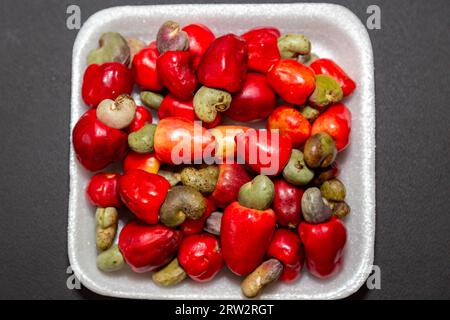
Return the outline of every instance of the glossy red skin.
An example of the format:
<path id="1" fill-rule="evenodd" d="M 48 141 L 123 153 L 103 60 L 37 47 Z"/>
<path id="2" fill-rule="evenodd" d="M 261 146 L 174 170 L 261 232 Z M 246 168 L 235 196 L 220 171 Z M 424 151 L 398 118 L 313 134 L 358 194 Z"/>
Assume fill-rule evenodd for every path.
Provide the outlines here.
<path id="1" fill-rule="evenodd" d="M 262 211 L 241 206 L 238 202 L 234 202 L 225 208 L 221 223 L 221 231 L 220 236 L 224 260 L 229 269 L 234 273 L 240 276 L 248 275 L 262 262 L 275 230 L 276 222 L 275 214 L 272 209 Z"/>
<path id="2" fill-rule="evenodd" d="M 274 181 L 275 192 L 272 207 L 277 217 L 277 223 L 282 226 L 293 228 L 296 228 L 302 219 L 301 218 L 301 201 L 304 191 L 304 190 L 291 184 L 280 178 Z"/>
<path id="3" fill-rule="evenodd" d="M 130 221 L 121 231 L 119 237 L 118 245 L 120 250 L 123 255 L 125 260 L 132 270 L 138 273 L 153 271 L 166 264 L 174 257 L 181 242 L 182 236 L 181 232 L 159 224 L 150 226 L 138 221 Z"/>
<path id="4" fill-rule="evenodd" d="M 338 151 L 342 151 L 348 146 L 351 130 L 351 120 L 352 116 L 350 111 L 344 104 L 340 103 L 331 106 L 316 119 L 313 124 L 311 131 L 311 135 L 321 132 L 325 132 L 329 134 L 334 139 Z"/>
<path id="5" fill-rule="evenodd" d="M 194 220 L 190 219 L 186 219 L 180 226 L 180 229 L 185 236 L 200 233 L 202 232 L 206 221 L 208 219 L 212 212 L 216 211 L 216 207 L 214 204 L 209 198 L 205 198 L 205 201 L 207 205 L 206 209 L 204 213 L 200 219 Z"/>
<path id="6" fill-rule="evenodd" d="M 344 96 L 348 96 L 353 92 L 356 87 L 356 83 L 349 77 L 341 67 L 332 60 L 321 58 L 323 59 L 318 59 L 313 62 L 310 66 L 316 74 L 321 74 L 328 75 L 332 77 L 337 80 L 341 87 L 343 91 Z"/>
<path id="7" fill-rule="evenodd" d="M 330 278 L 342 269 L 343 259 L 343 251 L 347 237 L 346 229 L 343 223 L 334 216 L 330 220 L 319 224 L 311 224 L 304 222 L 301 223 L 299 227 L 299 234 L 305 250 L 306 262 L 309 272 L 313 275 L 319 278 Z"/>
<path id="8" fill-rule="evenodd" d="M 264 75 L 256 73 L 248 73 L 242 88 L 232 95 L 232 101 L 229 109 L 224 113 L 235 121 L 245 122 L 264 119 L 272 112 L 276 105 L 276 96 Z"/>
<path id="9" fill-rule="evenodd" d="M 224 265 L 221 248 L 218 240 L 215 236 L 205 233 L 184 237 L 181 243 L 178 254 L 178 261 L 189 277 L 194 280 L 200 282 L 204 282 L 212 280 Z"/>
<path id="10" fill-rule="evenodd" d="M 215 189 L 211 195 L 211 199 L 217 207 L 224 208 L 233 202 L 237 201 L 239 190 L 242 185 L 252 180 L 252 178 L 241 164 L 235 163 L 231 163 L 227 164 L 219 164 L 219 174 Z"/>
<path id="11" fill-rule="evenodd" d="M 261 130 L 249 130 L 244 134 L 240 134 L 236 136 L 237 146 L 237 156 L 240 161 L 244 161 L 253 171 L 270 176 L 276 176 L 281 172 L 289 160 L 292 149 L 292 144 L 289 137 L 281 135 L 278 131 L 272 131 L 271 133 Z"/>
<path id="12" fill-rule="evenodd" d="M 141 89 L 153 91 L 159 91 L 163 89 L 163 85 L 157 71 L 156 63 L 159 56 L 159 53 L 156 46 L 156 42 L 152 42 L 148 47 L 144 48 L 135 55 L 132 62 L 132 70 L 134 81 Z"/>
<path id="13" fill-rule="evenodd" d="M 127 67 L 120 63 L 116 62 L 108 62 L 101 64 L 90 64 L 86 70 L 83 77 L 82 90 L 82 96 L 83 100 L 88 106 L 97 107 L 99 103 L 105 99 L 111 99 L 113 100 L 121 94 L 130 94 L 133 88 L 133 80 L 131 71 Z"/>
<path id="14" fill-rule="evenodd" d="M 288 59 L 281 60 L 274 65 L 268 73 L 267 76 L 268 81 L 277 94 L 285 101 L 292 104 L 300 105 L 304 104 L 315 88 L 315 75 L 312 69 L 294 60 Z"/>
<path id="15" fill-rule="evenodd" d="M 279 279 L 286 282 L 291 282 L 295 280 L 300 276 L 300 272 L 304 261 L 300 239 L 296 232 L 285 229 L 277 229 L 275 232 L 271 242 L 267 251 L 267 255 L 278 260 L 283 263 L 284 267 L 283 271 Z"/>
<path id="16" fill-rule="evenodd" d="M 298 148 L 304 144 L 306 140 L 310 137 L 311 133 L 311 125 L 309 121 L 302 115 L 300 111 L 290 106 L 279 106 L 272 112 L 267 121 L 266 126 L 268 130 L 275 129 L 279 129 L 281 133 L 291 138 L 291 141 L 294 148 Z"/>
<path id="17" fill-rule="evenodd" d="M 278 29 L 270 27 L 254 28 L 240 36 L 248 43 L 248 69 L 264 73 L 267 73 L 274 64 L 280 60 L 280 55 L 277 42 L 281 32 Z"/>
<path id="18" fill-rule="evenodd" d="M 191 64 L 191 57 L 189 52 L 185 51 L 167 51 L 157 59 L 157 66 L 158 74 L 163 84 L 170 92 L 174 96 L 181 100 L 188 100 L 192 99 L 198 84 L 194 69 Z"/>
<path id="19" fill-rule="evenodd" d="M 99 207 L 115 207 L 117 208 L 122 206 L 118 193 L 117 187 L 118 181 L 120 174 L 116 173 L 98 173 L 92 176 L 86 188 L 86 194 L 88 199 L 92 205 Z"/>
<path id="20" fill-rule="evenodd" d="M 191 55 L 192 59 L 192 64 L 195 70 L 197 69 L 201 59 L 203 55 L 206 51 L 212 42 L 215 38 L 214 33 L 206 26 L 202 24 L 196 23 L 185 26 L 182 30 L 186 32 L 189 38 L 189 51 Z"/>
<path id="21" fill-rule="evenodd" d="M 167 193 L 170 187 L 169 183 L 166 179 L 159 175 L 146 172 L 142 170 L 131 170 L 126 172 L 119 178 L 118 189 L 121 200 L 136 216 L 136 217 L 149 224 L 154 224 L 158 223 L 159 217 L 159 211 L 160 207 L 164 201 Z"/>
<path id="22" fill-rule="evenodd" d="M 137 131 L 142 128 L 145 124 L 150 123 L 152 123 L 152 116 L 151 112 L 146 109 L 145 107 L 141 106 L 137 106 L 136 111 L 135 117 L 131 124 L 124 130 L 128 133 L 129 133 Z"/>
<path id="23" fill-rule="evenodd" d="M 146 171 L 150 173 L 157 173 L 159 169 L 160 165 L 159 161 L 154 153 L 149 153 L 141 154 L 133 151 L 129 151 L 125 157 L 123 161 L 123 172 L 127 172 L 131 170 L 142 170 Z"/>
<path id="24" fill-rule="evenodd" d="M 122 159 L 126 152 L 127 148 L 127 135 L 123 131 L 106 126 L 96 118 L 96 109 L 89 110 L 79 119 L 74 128 L 72 135 L 74 150 L 77 158 L 82 165 L 89 171 L 97 171 L 102 169 L 111 163 Z"/>
<path id="25" fill-rule="evenodd" d="M 215 39 L 211 44 L 203 56 L 198 67 L 198 78 L 200 83 L 208 87 L 223 89 L 231 93 L 237 91 L 243 86 L 247 69 L 248 51 L 248 47 L 245 40 L 233 34 L 228 34 Z"/>
<path id="26" fill-rule="evenodd" d="M 160 120 L 155 131 L 154 142 L 154 146 L 155 152 L 159 160 L 167 164 L 193 163 L 191 162 L 202 160 L 207 152 L 214 149 L 215 145 L 215 140 L 213 135 L 203 127 L 196 122 L 194 122 L 178 117 L 171 117 Z M 178 151 L 178 159 L 172 159 L 172 150 Z M 172 160 L 179 161 L 176 163 Z"/>

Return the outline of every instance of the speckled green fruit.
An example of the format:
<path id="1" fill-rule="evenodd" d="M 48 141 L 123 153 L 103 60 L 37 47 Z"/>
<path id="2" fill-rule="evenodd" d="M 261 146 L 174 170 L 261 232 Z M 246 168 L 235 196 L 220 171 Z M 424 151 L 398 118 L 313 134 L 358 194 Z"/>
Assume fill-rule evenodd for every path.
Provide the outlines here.
<path id="1" fill-rule="evenodd" d="M 328 133 L 320 132 L 308 138 L 309 139 L 305 142 L 304 151 L 304 158 L 307 165 L 311 168 L 324 168 L 330 166 L 335 159 L 337 154 L 337 150 L 335 142 L 332 137 Z"/>
<path id="2" fill-rule="evenodd" d="M 343 183 L 339 180 L 335 178 L 334 179 L 328 180 L 323 183 L 320 187 L 320 189 L 324 198 L 331 201 L 342 201 L 345 199 L 346 193 L 346 189 Z"/>
<path id="3" fill-rule="evenodd" d="M 137 131 L 133 132 L 128 135 L 128 144 L 131 150 L 141 154 L 145 153 L 149 153 L 153 152 L 154 148 L 154 136 L 156 128 L 156 125 L 152 124 L 145 124 L 142 128 Z"/>
<path id="4" fill-rule="evenodd" d="M 108 32 L 101 35 L 99 42 L 99 48 L 93 49 L 88 55 L 87 59 L 88 65 L 93 64 L 100 64 L 108 62 L 118 62 L 128 66 L 130 59 L 130 50 L 127 42 L 125 38 L 118 33 L 114 32 Z"/>
<path id="5" fill-rule="evenodd" d="M 300 111 L 303 116 L 311 123 L 313 123 L 315 119 L 319 116 L 320 112 L 316 109 L 309 106 L 304 106 Z"/>
<path id="6" fill-rule="evenodd" d="M 103 250 L 110 248 L 113 243 L 117 231 L 118 223 L 118 214 L 117 210 L 113 207 L 108 207 L 106 208 L 97 208 L 96 213 L 96 245 L 98 249 Z"/>
<path id="7" fill-rule="evenodd" d="M 183 185 L 192 187 L 201 192 L 202 193 L 212 193 L 215 188 L 219 174 L 219 169 L 217 165 L 210 165 L 204 168 L 198 169 L 192 167 L 188 167 L 184 168 L 181 172 L 181 181 Z"/>
<path id="8" fill-rule="evenodd" d="M 104 272 L 112 272 L 117 271 L 123 268 L 124 264 L 124 259 L 118 247 L 118 245 L 114 245 L 109 249 L 101 253 L 97 257 L 96 262 L 98 269 Z"/>
<path id="9" fill-rule="evenodd" d="M 216 89 L 203 86 L 196 93 L 193 101 L 194 109 L 195 113 L 199 119 L 207 123 L 211 123 L 215 120 L 217 116 L 217 112 L 223 112 L 229 109 L 231 102 L 232 98 L 231 94 L 223 90 Z"/>
<path id="10" fill-rule="evenodd" d="M 274 185 L 272 181 L 267 176 L 261 175 L 257 175 L 253 180 L 242 185 L 239 191 L 238 197 L 238 201 L 242 206 L 259 210 L 264 210 L 270 207 L 272 203 L 274 196 Z"/>
<path id="11" fill-rule="evenodd" d="M 164 96 L 160 94 L 149 91 L 141 91 L 140 96 L 142 103 L 146 106 L 155 110 L 158 110 L 164 98 Z"/>
<path id="12" fill-rule="evenodd" d="M 290 158 L 288 162 L 283 170 L 283 178 L 290 183 L 298 186 L 302 186 L 308 184 L 312 180 L 314 176 L 314 172 L 310 169 L 308 167 L 305 162 L 303 153 L 299 150 L 293 148 Z"/>
<path id="13" fill-rule="evenodd" d="M 186 279 L 187 275 L 184 271 L 179 264 L 176 258 L 166 266 L 162 269 L 152 274 L 152 280 L 159 285 L 167 287 L 168 286 L 172 286 L 177 284 Z"/>
<path id="14" fill-rule="evenodd" d="M 157 174 L 162 176 L 167 180 L 168 180 L 170 184 L 172 187 L 178 184 L 181 180 L 181 174 L 177 172 L 173 172 L 168 170 L 159 170 Z"/>
<path id="15" fill-rule="evenodd" d="M 313 106 L 322 109 L 329 105 L 334 104 L 341 101 L 343 97 L 343 92 L 341 87 L 337 81 L 333 78 L 329 76 L 325 75 L 315 75 L 315 88 L 313 92 L 309 98 L 309 103 Z"/>

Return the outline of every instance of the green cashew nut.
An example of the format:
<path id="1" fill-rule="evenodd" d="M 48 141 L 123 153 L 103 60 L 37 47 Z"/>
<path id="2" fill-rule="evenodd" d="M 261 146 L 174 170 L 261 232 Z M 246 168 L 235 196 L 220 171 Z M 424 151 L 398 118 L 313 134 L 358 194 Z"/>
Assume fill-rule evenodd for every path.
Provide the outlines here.
<path id="1" fill-rule="evenodd" d="M 296 58 L 300 55 L 308 55 L 311 50 L 311 44 L 309 39 L 303 35 L 299 34 L 284 34 L 278 38 L 278 46 L 280 53 L 281 59 L 292 59 Z"/>
<path id="2" fill-rule="evenodd" d="M 315 75 L 315 88 L 313 92 L 309 98 L 309 103 L 313 106 L 322 109 L 329 105 L 339 102 L 343 99 L 343 91 L 341 87 L 337 81 L 333 78 L 327 75 Z"/>
<path id="3" fill-rule="evenodd" d="M 178 184 L 181 180 L 181 174 L 176 172 L 174 172 L 167 170 L 159 170 L 157 174 L 163 177 L 167 180 L 168 180 L 170 184 L 172 187 Z"/>
<path id="4" fill-rule="evenodd" d="M 97 208 L 96 213 L 96 245 L 98 249 L 103 250 L 110 248 L 113 243 L 117 231 L 118 223 L 118 214 L 117 210 L 113 207 L 108 207 L 106 208 Z"/>
<path id="5" fill-rule="evenodd" d="M 159 285 L 167 287 L 168 286 L 172 286 L 177 284 L 186 279 L 187 275 L 186 273 L 179 264 L 177 258 L 175 258 L 166 266 L 162 269 L 152 274 L 152 280 Z"/>
<path id="6" fill-rule="evenodd" d="M 154 136 L 156 128 L 156 125 L 152 124 L 145 124 L 142 128 L 135 132 L 130 133 L 128 136 L 128 144 L 131 150 L 141 154 L 145 153 L 149 153 L 153 152 L 154 148 Z"/>
<path id="7" fill-rule="evenodd" d="M 163 95 L 159 94 L 149 91 L 141 91 L 140 96 L 141 100 L 144 105 L 155 110 L 158 110 L 161 104 L 163 99 Z"/>
<path id="8" fill-rule="evenodd" d="M 181 172 L 181 181 L 183 185 L 192 187 L 201 192 L 202 193 L 212 193 L 214 190 L 218 179 L 219 173 L 219 167 L 215 165 L 211 165 L 201 169 L 197 169 L 193 167 L 188 167 L 184 168 Z"/>
<path id="9" fill-rule="evenodd" d="M 229 109 L 231 102 L 232 98 L 231 94 L 225 91 L 207 87 L 203 85 L 196 93 L 193 101 L 194 109 L 195 113 L 199 119 L 207 123 L 213 122 L 216 118 L 218 112 L 223 112 Z"/>
<path id="10" fill-rule="evenodd" d="M 298 186 L 302 186 L 308 184 L 312 180 L 314 176 L 314 172 L 310 169 L 308 167 L 305 162 L 303 153 L 299 150 L 293 149 L 289 160 L 283 170 L 283 175 L 284 179 L 290 183 Z"/>
<path id="11" fill-rule="evenodd" d="M 239 191 L 238 197 L 238 201 L 242 206 L 259 210 L 264 210 L 270 207 L 272 203 L 274 196 L 275 191 L 273 182 L 267 176 L 263 175 L 257 175 L 253 180 L 242 185 Z"/>
<path id="12" fill-rule="evenodd" d="M 107 62 L 118 62 L 128 66 L 130 59 L 130 49 L 128 45 L 127 40 L 118 33 L 114 32 L 103 33 L 99 40 L 99 48 L 91 50 L 88 56 L 87 61 L 88 65 L 93 64 L 101 64 Z"/>
<path id="13" fill-rule="evenodd" d="M 306 221 L 310 223 L 321 223 L 331 218 L 331 210 L 325 203 L 322 197 L 321 191 L 317 187 L 313 187 L 305 190 L 301 200 L 301 205 L 303 216 Z"/>
<path id="14" fill-rule="evenodd" d="M 167 51 L 186 51 L 189 47 L 189 39 L 187 33 L 183 31 L 178 23 L 171 21 L 167 21 L 159 28 L 157 35 L 157 47 L 160 54 L 162 54 Z"/>
<path id="15" fill-rule="evenodd" d="M 323 183 L 320 187 L 321 192 L 324 198 L 331 201 L 342 201 L 345 199 L 346 193 L 346 189 L 343 183 L 339 180 L 335 178 L 334 179 L 328 180 Z"/>
<path id="16" fill-rule="evenodd" d="M 186 218 L 194 220 L 200 219 L 206 210 L 206 202 L 202 194 L 194 188 L 187 186 L 175 186 L 169 190 L 165 200 L 160 209 L 160 219 L 163 224 L 169 227 L 175 227 L 184 222 Z"/>
<path id="17" fill-rule="evenodd" d="M 298 61 L 303 64 L 307 66 L 310 66 L 315 60 L 319 59 L 319 56 L 313 53 L 309 53 L 311 54 L 303 55 L 298 56 Z"/>
<path id="18" fill-rule="evenodd" d="M 124 264 L 124 260 L 123 256 L 118 247 L 118 245 L 114 245 L 109 249 L 103 252 L 98 255 L 96 260 L 97 268 L 104 272 L 112 272 L 117 271 L 123 268 Z"/>
<path id="19" fill-rule="evenodd" d="M 304 106 L 300 111 L 303 116 L 311 123 L 312 123 L 316 120 L 320 113 L 318 110 L 309 106 Z"/>
<path id="20" fill-rule="evenodd" d="M 309 139 L 305 142 L 304 151 L 304 158 L 308 166 L 312 168 L 323 168 L 327 167 L 332 164 L 335 159 L 337 154 L 337 150 L 335 142 L 332 137 L 328 134 L 324 132 L 320 132 L 308 138 Z"/>

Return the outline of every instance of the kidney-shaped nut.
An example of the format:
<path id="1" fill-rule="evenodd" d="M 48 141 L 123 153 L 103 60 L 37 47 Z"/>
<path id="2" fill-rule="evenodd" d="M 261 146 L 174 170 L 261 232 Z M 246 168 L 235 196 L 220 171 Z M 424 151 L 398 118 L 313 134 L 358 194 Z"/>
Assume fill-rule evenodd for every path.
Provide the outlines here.
<path id="1" fill-rule="evenodd" d="M 303 153 L 299 150 L 293 149 L 289 160 L 283 170 L 283 175 L 284 179 L 290 183 L 298 186 L 302 186 L 308 184 L 312 180 L 314 176 L 314 172 L 310 169 L 308 167 L 305 162 Z"/>
<path id="2" fill-rule="evenodd" d="M 281 59 L 292 59 L 296 58 L 300 55 L 308 55 L 311 51 L 311 44 L 309 39 L 303 35 L 299 34 L 284 34 L 278 38 L 278 48 L 280 52 Z"/>
<path id="3" fill-rule="evenodd" d="M 246 297 L 251 298 L 256 297 L 264 287 L 278 279 L 283 271 L 283 266 L 281 262 L 276 259 L 270 259 L 262 263 L 260 266 L 259 266 L 243 280 L 241 284 L 241 288 L 243 293 Z"/>
<path id="4" fill-rule="evenodd" d="M 158 175 L 160 175 L 164 177 L 170 183 L 171 187 L 172 187 L 178 184 L 181 180 L 181 174 L 177 172 L 173 172 L 168 170 L 159 170 L 158 173 Z"/>
<path id="5" fill-rule="evenodd" d="M 124 260 L 123 256 L 118 247 L 118 245 L 115 245 L 108 249 L 109 250 L 104 251 L 97 256 L 96 263 L 98 269 L 105 272 L 112 272 L 120 270 L 124 265 Z"/>
<path id="6" fill-rule="evenodd" d="M 325 203 L 322 197 L 322 195 L 319 189 L 315 187 L 307 189 L 304 193 L 301 200 L 301 204 L 303 216 L 305 220 L 310 223 L 321 223 L 326 221 L 331 218 L 331 210 Z"/>
<path id="7" fill-rule="evenodd" d="M 202 194 L 194 188 L 187 186 L 176 186 L 171 188 L 167 194 L 166 198 L 160 209 L 160 219 L 163 224 L 169 227 L 175 227 L 184 222 L 186 218 L 194 220 L 200 219 L 206 210 L 206 202 Z"/>
<path id="8" fill-rule="evenodd" d="M 273 201 L 275 190 L 274 185 L 270 178 L 264 175 L 257 175 L 253 180 L 242 185 L 239 191 L 238 197 L 238 201 L 242 206 L 259 210 L 264 210 L 270 207 Z"/>
<path id="9" fill-rule="evenodd" d="M 325 168 L 318 169 L 316 172 L 315 178 L 313 179 L 312 184 L 319 187 L 326 181 L 334 178 L 338 176 L 339 172 L 339 168 L 336 162 L 333 162 L 331 165 Z"/>
<path id="10" fill-rule="evenodd" d="M 114 32 L 108 32 L 101 35 L 99 42 L 99 48 L 93 49 L 88 55 L 87 59 L 88 65 L 93 64 L 101 64 L 107 62 L 118 62 L 123 64 L 128 65 L 130 61 L 130 49 L 128 45 L 127 40 L 118 33 Z"/>
<path id="11" fill-rule="evenodd" d="M 333 201 L 342 201 L 345 199 L 346 193 L 346 189 L 343 183 L 339 180 L 335 178 L 334 179 L 328 180 L 323 183 L 320 187 L 320 190 L 322 194 L 322 196 L 328 200 Z"/>
<path id="12" fill-rule="evenodd" d="M 140 96 L 141 100 L 144 105 L 155 110 L 158 110 L 163 100 L 163 95 L 149 91 L 141 91 Z"/>
<path id="13" fill-rule="evenodd" d="M 206 221 L 205 224 L 204 230 L 209 233 L 216 235 L 220 235 L 221 226 L 221 222 L 223 214 L 224 213 L 216 211 L 211 213 L 211 214 Z"/>
<path id="14" fill-rule="evenodd" d="M 210 165 L 204 168 L 198 169 L 192 167 L 188 167 L 184 168 L 181 172 L 181 181 L 183 185 L 192 187 L 201 192 L 202 193 L 211 193 L 214 191 L 218 178 L 219 174 L 219 170 L 218 166 L 214 165 Z"/>
<path id="15" fill-rule="evenodd" d="M 348 215 L 350 213 L 351 209 L 349 205 L 344 201 L 337 202 L 328 200 L 324 198 L 324 201 L 327 206 L 332 210 L 332 215 L 338 217 L 336 218 L 342 219 Z"/>
<path id="16" fill-rule="evenodd" d="M 307 165 L 311 168 L 316 168 L 320 167 L 323 168 L 327 167 L 332 164 L 335 159 L 337 154 L 337 150 L 335 142 L 332 137 L 328 133 L 320 132 L 308 138 L 305 144 L 304 149 L 304 158 Z"/>
<path id="17" fill-rule="evenodd" d="M 166 266 L 162 269 L 152 274 L 152 280 L 159 285 L 167 287 L 168 286 L 172 286 L 177 284 L 184 280 L 187 276 L 186 272 L 182 269 L 178 262 L 177 257 Z"/>
<path id="18" fill-rule="evenodd" d="M 142 128 L 137 131 L 133 132 L 128 135 L 128 144 L 131 150 L 141 154 L 145 153 L 149 153 L 153 152 L 154 148 L 154 136 L 156 128 L 156 125 L 152 124 L 145 124 Z"/>
<path id="19" fill-rule="evenodd" d="M 132 62 L 135 54 L 136 54 L 140 51 L 147 46 L 145 42 L 137 38 L 127 38 L 126 40 L 129 48 L 130 50 L 130 62 Z"/>
<path id="20" fill-rule="evenodd" d="M 157 36 L 157 47 L 160 54 L 162 54 L 168 51 L 186 51 L 189 47 L 189 39 L 187 33 L 181 29 L 179 24 L 175 22 L 171 21 L 165 21 L 162 25 L 158 31 Z"/>
<path id="21" fill-rule="evenodd" d="M 136 113 L 137 106 L 132 97 L 126 94 L 120 94 L 114 101 L 110 99 L 106 99 L 101 102 L 97 107 L 96 112 L 97 119 L 106 125 L 112 128 L 119 129 L 125 128 L 130 125 L 134 118 Z"/>
<path id="22" fill-rule="evenodd" d="M 303 55 L 299 55 L 298 57 L 298 61 L 303 64 L 309 66 L 316 60 L 319 59 L 319 56 L 314 53 L 309 53 L 311 54 Z"/>
<path id="23" fill-rule="evenodd" d="M 117 210 L 113 207 L 108 207 L 106 208 L 97 208 L 96 213 L 96 245 L 98 249 L 103 250 L 110 248 L 113 243 L 117 231 L 118 223 L 118 214 Z"/>
<path id="24" fill-rule="evenodd" d="M 309 106 L 304 106 L 300 111 L 303 116 L 311 123 L 313 123 L 315 119 L 319 116 L 320 112 L 316 109 Z"/>
<path id="25" fill-rule="evenodd" d="M 333 78 L 327 75 L 315 75 L 315 88 L 313 92 L 309 98 L 309 103 L 313 106 L 322 109 L 329 105 L 337 103 L 342 100 L 343 96 L 343 91 L 341 87 L 337 81 Z"/>
<path id="26" fill-rule="evenodd" d="M 203 86 L 195 93 L 193 103 L 195 113 L 199 119 L 207 123 L 213 122 L 216 118 L 218 112 L 223 112 L 229 109 L 231 104 L 232 98 L 231 94 L 225 91 L 204 86 Z"/>

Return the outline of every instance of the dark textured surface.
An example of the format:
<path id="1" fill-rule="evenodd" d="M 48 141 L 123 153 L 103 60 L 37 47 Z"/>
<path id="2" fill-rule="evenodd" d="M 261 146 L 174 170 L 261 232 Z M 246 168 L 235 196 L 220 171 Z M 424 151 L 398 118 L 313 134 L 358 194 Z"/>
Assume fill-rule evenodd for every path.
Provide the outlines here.
<path id="1" fill-rule="evenodd" d="M 373 45 L 376 73 L 377 143 L 377 216 L 375 262 L 381 269 L 381 290 L 362 289 L 351 298 L 378 299 L 426 298 L 450 298 L 450 213 L 447 206 L 450 195 L 450 132 L 449 128 L 450 114 L 450 61 L 450 1 L 398 1 L 354 0 L 337 2 L 349 8 L 365 22 L 367 17 L 366 9 L 369 4 L 378 4 L 381 9 L 382 30 L 369 31 Z M 1 103 L 0 126 L 0 141 L 2 149 L 0 155 L 0 298 L 65 299 L 102 298 L 86 290 L 69 290 L 66 285 L 68 264 L 67 249 L 68 166 L 71 58 L 72 46 L 77 32 L 66 29 L 66 9 L 69 4 L 77 4 L 81 7 L 82 19 L 105 7 L 127 4 L 151 4 L 153 1 L 61 1 L 1 0 L 0 5 L 0 33 L 2 48 L 0 54 Z M 181 4 L 191 1 L 173 1 Z"/>

